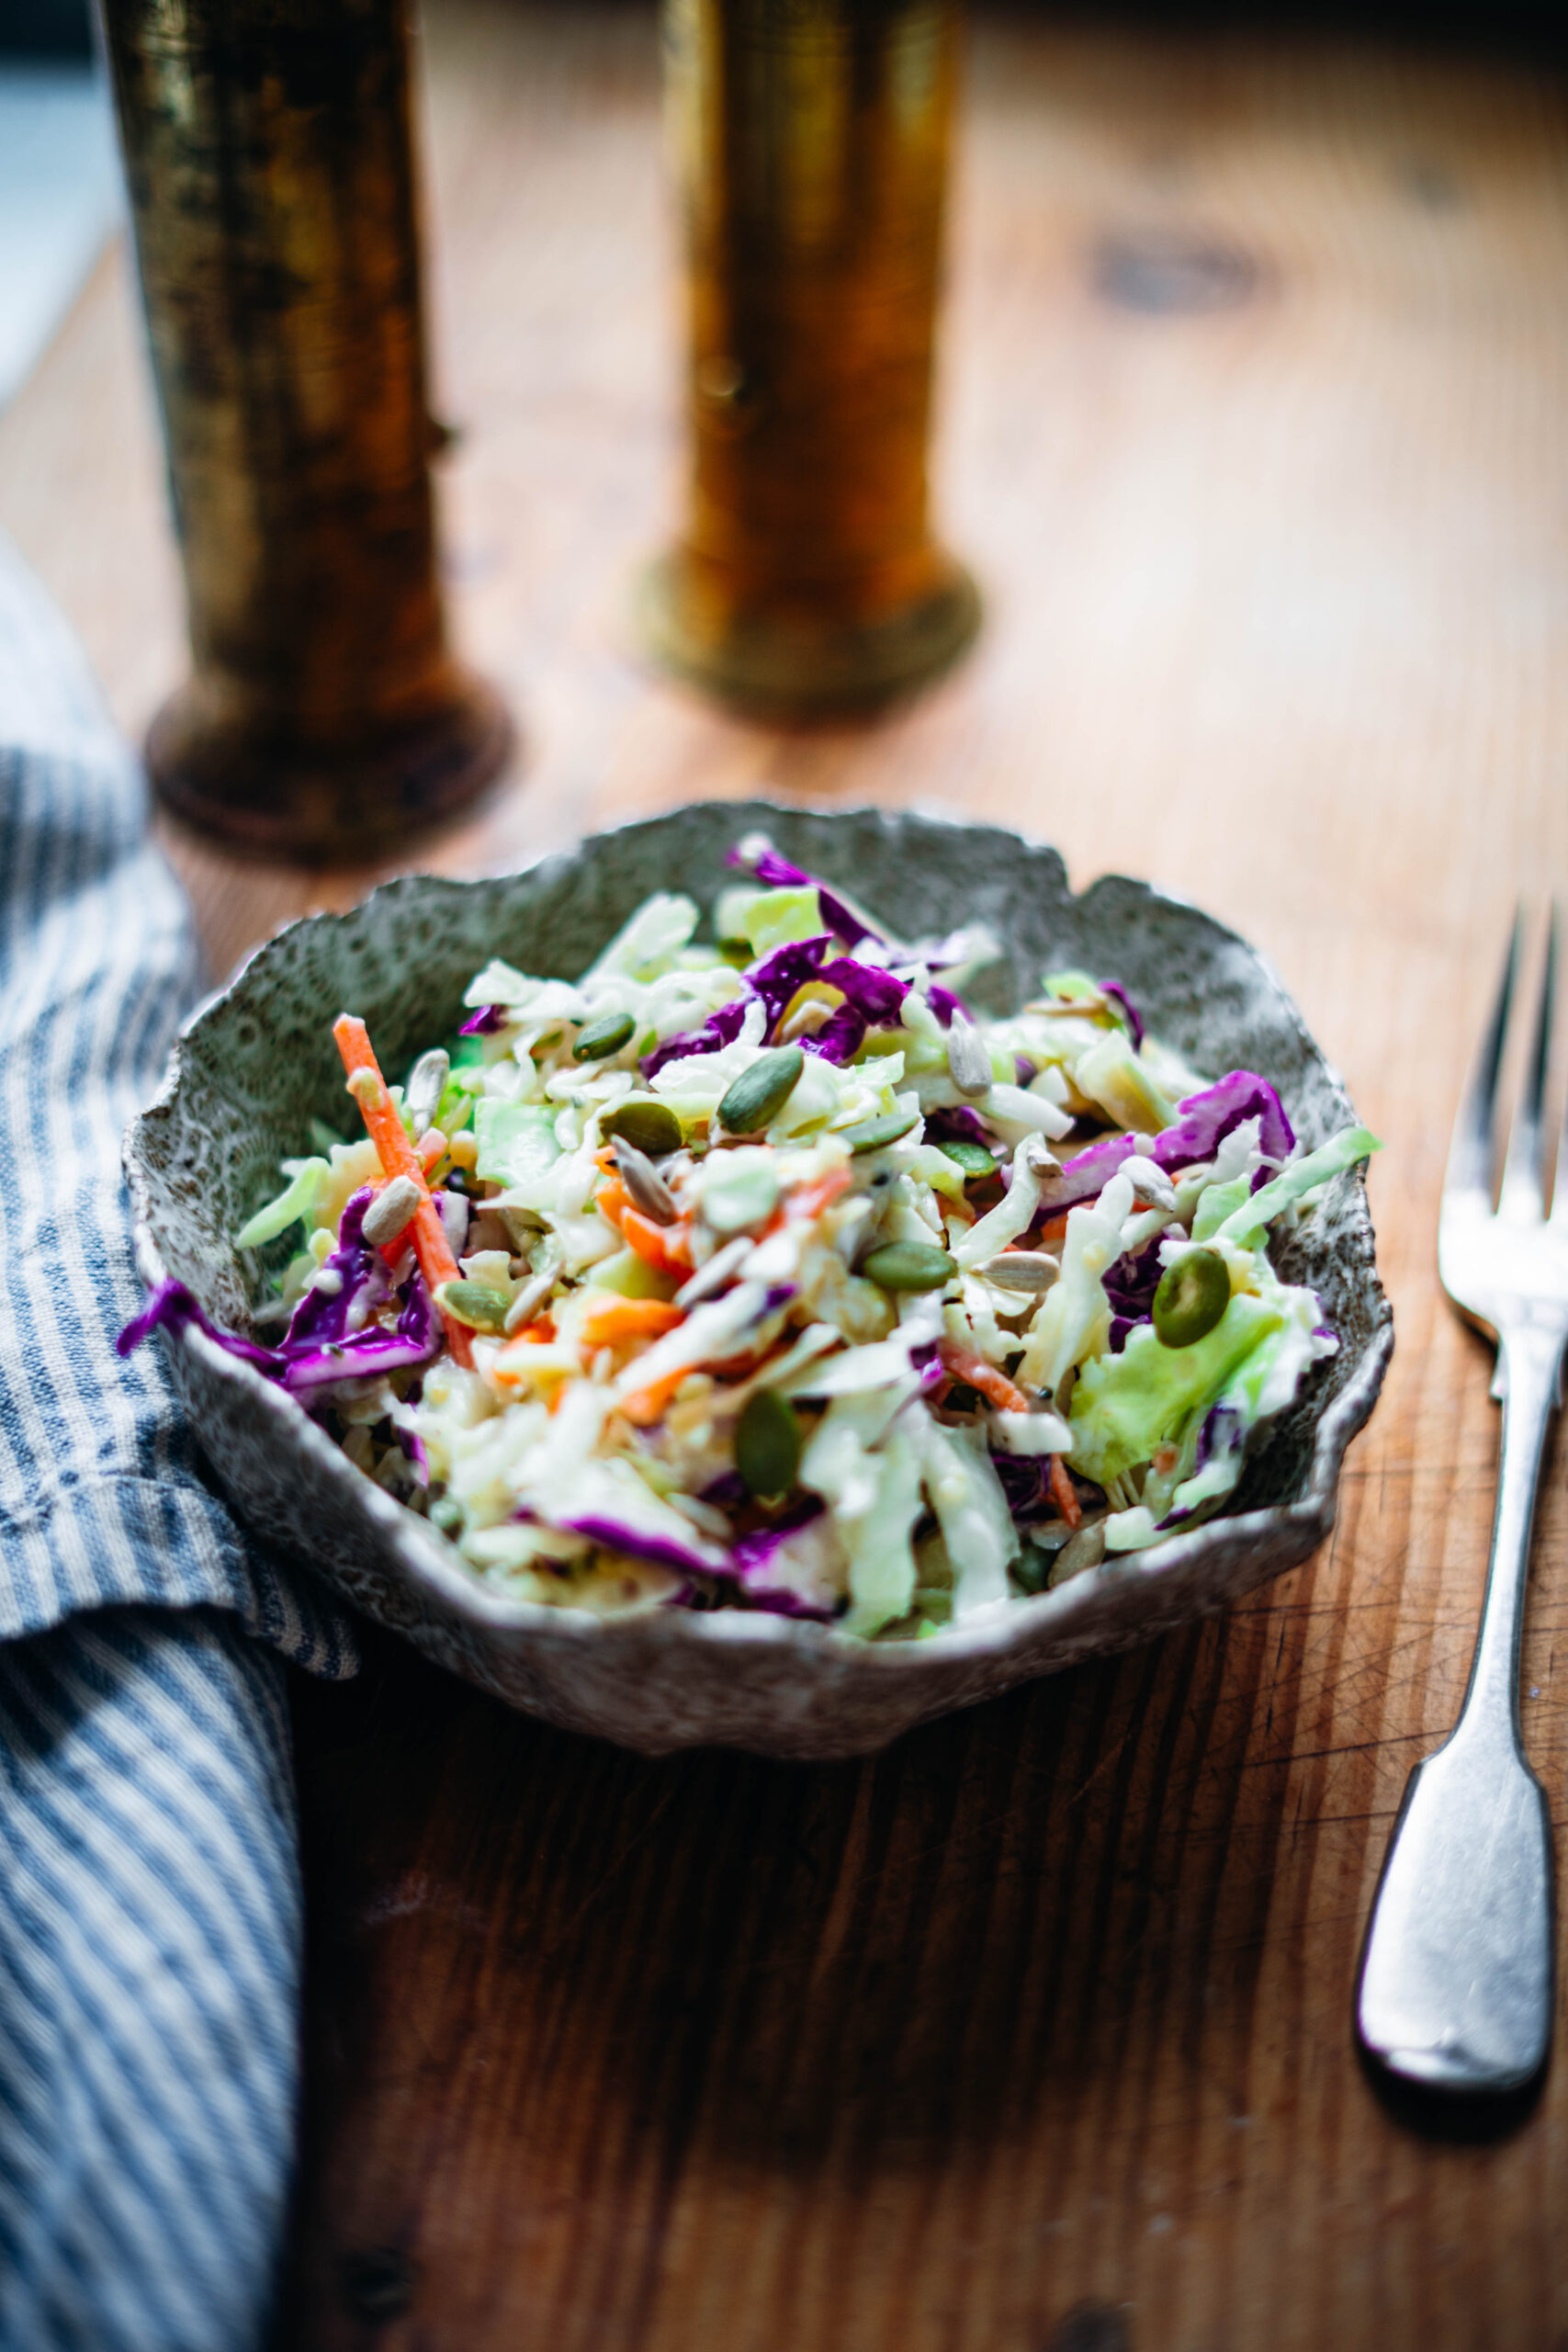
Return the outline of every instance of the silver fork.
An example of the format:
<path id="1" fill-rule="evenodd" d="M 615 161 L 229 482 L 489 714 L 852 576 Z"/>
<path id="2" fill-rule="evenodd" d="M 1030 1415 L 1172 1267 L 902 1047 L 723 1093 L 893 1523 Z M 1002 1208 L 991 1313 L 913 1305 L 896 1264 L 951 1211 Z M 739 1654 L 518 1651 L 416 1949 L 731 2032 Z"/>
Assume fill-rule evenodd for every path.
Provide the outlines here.
<path id="1" fill-rule="evenodd" d="M 1498 1343 L 1493 1394 L 1504 1403 L 1503 1437 L 1490 1559 L 1477 1644 L 1460 1719 L 1446 1743 L 1411 1772 L 1368 1929 L 1357 1999 L 1357 2027 L 1365 2048 L 1393 2073 L 1423 2085 L 1466 2092 L 1504 2092 L 1526 2084 L 1544 2063 L 1551 2038 L 1553 1987 L 1552 1860 L 1548 1802 L 1522 1751 L 1517 1701 L 1519 1653 L 1535 1496 L 1568 1332 L 1568 1117 L 1559 1155 L 1551 1218 L 1545 1217 L 1543 1106 L 1550 1053 L 1557 926 L 1549 929 L 1545 978 L 1524 1091 L 1512 1125 L 1496 1209 L 1492 1209 L 1493 1119 L 1518 964 L 1522 925 L 1517 921 L 1496 1005 L 1455 1122 L 1441 1206 L 1438 1255 L 1441 1281 L 1454 1305 Z"/>

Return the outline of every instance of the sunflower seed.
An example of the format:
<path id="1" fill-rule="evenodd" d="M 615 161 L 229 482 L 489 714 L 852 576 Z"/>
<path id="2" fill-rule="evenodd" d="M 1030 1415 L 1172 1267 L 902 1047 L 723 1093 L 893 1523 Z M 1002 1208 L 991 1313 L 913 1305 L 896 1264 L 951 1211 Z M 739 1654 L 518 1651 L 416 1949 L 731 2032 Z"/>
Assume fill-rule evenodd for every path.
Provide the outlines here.
<path id="1" fill-rule="evenodd" d="M 997 1255 L 975 1269 L 982 1278 L 1000 1288 L 1021 1293 L 1043 1293 L 1055 1283 L 1060 1273 L 1059 1261 L 1043 1251 L 1010 1250 Z"/>
<path id="2" fill-rule="evenodd" d="M 1174 1216 L 1178 1210 L 1177 1194 L 1168 1176 L 1155 1161 L 1140 1154 L 1133 1154 L 1123 1160 L 1119 1172 L 1128 1177 L 1133 1182 L 1135 1201 Z"/>
<path id="3" fill-rule="evenodd" d="M 379 1248 L 396 1238 L 403 1231 L 420 1205 L 423 1193 L 419 1184 L 408 1175 L 399 1175 L 391 1179 L 378 1194 L 365 1214 L 362 1227 L 363 1238 L 371 1247 Z"/>
<path id="4" fill-rule="evenodd" d="M 684 1310 L 722 1288 L 754 1246 L 750 1235 L 743 1233 L 722 1248 L 677 1291 L 674 1303 Z"/>
<path id="5" fill-rule="evenodd" d="M 975 1098 L 987 1093 L 994 1080 L 989 1056 L 976 1026 L 962 1012 L 955 1010 L 948 1031 L 947 1056 L 949 1068 L 954 1085 L 964 1094 Z"/>
<path id="6" fill-rule="evenodd" d="M 504 1319 L 503 1330 L 509 1337 L 535 1320 L 553 1292 L 557 1278 L 555 1271 L 549 1270 L 536 1276 L 513 1295 Z"/>
<path id="7" fill-rule="evenodd" d="M 404 1099 L 404 1110 L 416 1135 L 421 1135 L 434 1124 L 437 1108 L 446 1091 L 449 1075 L 449 1057 L 444 1049 L 434 1048 L 420 1056 L 411 1073 Z"/>
<path id="8" fill-rule="evenodd" d="M 674 1195 L 645 1153 L 618 1135 L 615 1139 L 614 1148 L 617 1169 L 625 1187 L 637 1208 L 659 1224 L 667 1226 L 676 1222 L 680 1213 Z"/>

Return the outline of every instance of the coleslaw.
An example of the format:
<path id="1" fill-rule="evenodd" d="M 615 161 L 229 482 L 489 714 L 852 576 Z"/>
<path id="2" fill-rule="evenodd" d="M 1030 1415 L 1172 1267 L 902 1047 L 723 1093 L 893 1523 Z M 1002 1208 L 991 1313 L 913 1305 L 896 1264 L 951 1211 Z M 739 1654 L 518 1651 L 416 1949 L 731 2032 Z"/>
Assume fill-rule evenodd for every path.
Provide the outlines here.
<path id="1" fill-rule="evenodd" d="M 164 1283 L 119 1342 L 194 1322 L 324 1420 L 358 1468 L 446 1536 L 474 1574 L 524 1600 L 611 1616 L 656 1608 L 757 1610 L 820 1621 L 858 1640 L 919 1639 L 1019 1604 L 1113 1555 L 1144 1550 L 1225 1507 L 1249 1453 L 1337 1343 L 1313 1291 L 1282 1280 L 1268 1252 L 1329 1180 L 1378 1148 L 1359 1125 L 1303 1151 L 1273 1086 L 1247 1070 L 1207 1080 L 1151 1035 L 1121 981 L 1056 969 L 1008 1017 L 974 1011 L 970 984 L 1002 951 L 983 923 L 909 944 L 755 834 L 739 842 L 705 945 L 691 897 L 656 893 L 573 982 L 491 961 L 469 983 L 462 1029 L 388 1086 L 363 1023 L 344 1013 L 333 1028 L 365 1135 L 319 1133 L 234 1242 L 276 1262 L 285 1235 L 299 1235 L 246 1337 L 217 1331 L 182 1284 Z"/>

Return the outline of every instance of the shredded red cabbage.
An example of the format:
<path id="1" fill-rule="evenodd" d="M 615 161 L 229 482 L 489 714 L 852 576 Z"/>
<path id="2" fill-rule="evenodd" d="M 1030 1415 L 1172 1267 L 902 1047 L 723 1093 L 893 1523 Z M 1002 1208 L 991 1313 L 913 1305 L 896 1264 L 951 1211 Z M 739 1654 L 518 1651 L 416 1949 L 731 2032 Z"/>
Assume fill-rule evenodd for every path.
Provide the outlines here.
<path id="1" fill-rule="evenodd" d="M 869 1025 L 895 1025 L 900 1018 L 904 1000 L 911 984 L 879 967 L 863 964 L 850 957 L 839 957 L 820 967 L 815 978 L 839 989 Z"/>
<path id="2" fill-rule="evenodd" d="M 820 967 L 831 941 L 826 933 L 804 941 L 785 944 L 752 964 L 743 976 L 748 989 L 763 1002 L 770 1032 L 801 987 L 821 977 Z"/>
<path id="3" fill-rule="evenodd" d="M 654 1533 L 604 1514 L 587 1513 L 575 1517 L 564 1517 L 554 1522 L 566 1530 L 652 1565 L 684 1573 L 713 1573 L 716 1567 L 714 1557 L 694 1534 L 690 1547 L 661 1534 Z M 531 1515 L 525 1512 L 518 1515 L 525 1519 Z"/>
<path id="4" fill-rule="evenodd" d="M 806 1050 L 837 1066 L 845 1067 L 852 1061 L 863 1043 L 867 1028 L 866 1019 L 848 1001 L 835 1009 L 819 1030 L 800 1039 Z"/>
<path id="5" fill-rule="evenodd" d="M 978 1114 L 970 1106 L 942 1106 L 926 1114 L 924 1130 L 927 1139 L 936 1143 L 954 1141 L 974 1143 L 993 1151 L 997 1148 L 994 1138 L 988 1134 Z"/>
<path id="6" fill-rule="evenodd" d="M 736 997 L 716 1009 L 697 1030 L 682 1033 L 664 1041 L 640 1060 L 640 1070 L 646 1080 L 650 1079 L 668 1063 L 677 1058 L 716 1052 L 734 1042 L 743 1025 L 749 999 L 743 995 Z"/>
<path id="7" fill-rule="evenodd" d="M 728 853 L 727 863 L 733 868 L 749 871 L 766 888 L 810 887 L 817 889 L 823 920 L 830 925 L 833 934 L 852 949 L 866 938 L 878 939 L 882 936 L 863 922 L 828 886 L 769 848 L 753 862 L 744 858 L 738 848 Z"/>
<path id="8" fill-rule="evenodd" d="M 280 1352 L 226 1331 L 214 1325 L 186 1284 L 167 1278 L 155 1287 L 143 1309 L 126 1325 L 116 1340 L 117 1353 L 126 1358 L 159 1328 L 175 1333 L 192 1322 L 218 1345 L 272 1378 L 281 1377 L 285 1361 Z"/>
<path id="9" fill-rule="evenodd" d="M 505 1007 L 496 1004 L 490 1004 L 474 1012 L 462 1025 L 458 1033 L 461 1036 L 482 1036 L 497 1033 L 506 1024 L 508 1014 Z"/>
<path id="10" fill-rule="evenodd" d="M 740 1588 L 758 1608 L 771 1613 L 823 1622 L 836 1614 L 836 1603 L 816 1597 L 780 1576 L 779 1556 L 797 1532 L 822 1516 L 825 1506 L 816 1496 L 803 1496 L 790 1505 L 777 1521 L 738 1540 L 731 1550 L 732 1568 Z"/>
<path id="11" fill-rule="evenodd" d="M 118 1337 L 117 1351 L 126 1356 L 158 1327 L 175 1332 L 193 1321 L 218 1345 L 300 1396 L 341 1380 L 377 1376 L 427 1363 L 440 1351 L 442 1325 L 422 1275 L 416 1270 L 397 1293 L 402 1310 L 393 1331 L 370 1323 L 350 1331 L 347 1316 L 355 1299 L 364 1297 L 367 1313 L 386 1298 L 390 1285 L 380 1255 L 363 1241 L 361 1228 L 373 1192 L 366 1186 L 352 1196 L 342 1216 L 340 1246 L 325 1262 L 341 1278 L 336 1293 L 310 1289 L 301 1300 L 277 1349 L 269 1349 L 216 1327 L 186 1285 L 171 1280 L 160 1284 L 144 1308 Z"/>
<path id="12" fill-rule="evenodd" d="M 1259 1075 L 1235 1069 L 1179 1105 L 1179 1120 L 1155 1139 L 1153 1157 L 1168 1174 L 1213 1157 L 1221 1142 L 1247 1118 L 1260 1117 L 1259 1148 L 1265 1159 L 1282 1165 L 1294 1147 L 1295 1135 L 1275 1089 Z"/>
<path id="13" fill-rule="evenodd" d="M 1125 1017 L 1134 1049 L 1141 1047 L 1145 1033 L 1145 1027 L 1141 1015 L 1125 988 L 1119 981 L 1103 979 L 1097 983 L 1101 995 L 1113 1001 L 1120 1006 Z"/>

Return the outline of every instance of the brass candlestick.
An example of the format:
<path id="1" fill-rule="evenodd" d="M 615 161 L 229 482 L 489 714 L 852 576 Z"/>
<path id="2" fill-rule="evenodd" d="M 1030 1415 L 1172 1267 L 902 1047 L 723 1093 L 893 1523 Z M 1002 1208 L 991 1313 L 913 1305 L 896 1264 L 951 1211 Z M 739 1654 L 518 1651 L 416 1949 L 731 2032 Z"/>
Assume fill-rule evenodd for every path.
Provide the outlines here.
<path id="1" fill-rule="evenodd" d="M 958 29 L 958 0 L 667 0 L 667 95 L 684 198 L 690 284 L 691 503 L 684 536 L 645 582 L 642 619 L 652 651 L 670 667 L 728 698 L 780 715 L 806 715 L 882 701 L 931 677 L 970 642 L 980 613 L 973 581 L 931 535 L 926 473 L 935 311 Z"/>
<path id="2" fill-rule="evenodd" d="M 503 763 L 512 734 L 500 697 L 451 656 L 438 585 L 429 459 L 437 436 L 427 408 L 404 0 L 102 0 L 186 590 L 193 676 L 155 718 L 146 749 L 155 789 L 189 823 L 239 849 L 316 858 L 376 854 L 471 803 Z"/>

